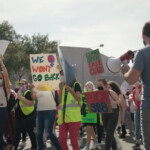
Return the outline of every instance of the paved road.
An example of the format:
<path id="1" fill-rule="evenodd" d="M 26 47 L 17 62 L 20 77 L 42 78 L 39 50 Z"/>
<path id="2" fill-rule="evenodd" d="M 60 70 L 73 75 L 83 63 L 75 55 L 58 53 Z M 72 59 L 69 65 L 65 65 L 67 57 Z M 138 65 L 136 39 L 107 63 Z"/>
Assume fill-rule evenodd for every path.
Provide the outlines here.
<path id="1" fill-rule="evenodd" d="M 123 148 L 122 150 L 132 150 L 132 146 L 134 145 L 135 139 L 134 141 L 134 136 L 130 136 L 128 133 L 127 136 L 123 139 L 119 139 Z M 52 145 L 51 147 L 51 143 L 49 139 L 47 142 L 47 150 L 55 150 L 55 149 Z M 81 150 L 84 150 L 85 148 L 86 140 L 86 136 L 85 134 L 82 138 L 83 140 Z M 27 139 L 27 144 L 25 148 L 23 149 L 26 150 L 30 150 L 30 141 L 28 137 Z M 103 140 L 101 144 L 101 149 L 99 150 L 104 150 L 104 144 L 105 144 Z M 68 142 L 69 150 L 72 150 L 71 143 L 70 145 L 70 141 L 68 138 Z M 141 146 L 141 150 L 144 150 L 144 148 L 142 144 Z M 58 136 L 58 128 L 57 126 L 56 133 Z M 92 142 L 90 146 L 91 148 L 92 146 Z M 21 150 L 20 147 L 19 150 Z"/>

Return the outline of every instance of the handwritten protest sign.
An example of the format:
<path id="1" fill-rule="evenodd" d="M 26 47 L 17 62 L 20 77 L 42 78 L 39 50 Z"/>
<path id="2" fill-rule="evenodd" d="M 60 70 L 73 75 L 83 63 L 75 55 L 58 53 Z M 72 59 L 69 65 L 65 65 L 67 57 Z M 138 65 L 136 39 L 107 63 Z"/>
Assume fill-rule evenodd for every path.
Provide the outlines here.
<path id="1" fill-rule="evenodd" d="M 98 48 L 97 50 L 91 51 L 87 53 L 86 54 L 88 64 L 89 68 L 90 74 L 93 75 L 99 74 L 104 72 L 104 69 L 100 58 L 100 54 Z"/>
<path id="2" fill-rule="evenodd" d="M 103 91 L 99 91 L 89 92 L 83 93 L 85 96 L 86 101 L 88 108 L 91 113 L 112 113 L 112 109 L 110 103 L 109 94 L 108 96 L 108 91 L 104 90 Z"/>
<path id="3" fill-rule="evenodd" d="M 56 54 L 31 54 L 30 57 L 30 64 L 32 76 L 32 80 L 34 85 L 35 85 L 36 90 L 43 91 L 47 91 L 58 90 L 59 88 L 59 81 L 60 83 L 59 76 L 59 70 L 56 68 L 58 64 L 57 61 Z"/>
<path id="4" fill-rule="evenodd" d="M 90 113 L 88 110 L 88 108 L 86 102 L 85 97 L 83 94 L 82 97 L 83 103 L 81 111 L 81 116 L 82 120 L 80 121 L 83 123 L 97 123 L 97 114 L 95 113 Z"/>
<path id="5" fill-rule="evenodd" d="M 0 54 L 4 55 L 5 52 L 9 44 L 9 41 L 4 40 L 0 40 Z"/>

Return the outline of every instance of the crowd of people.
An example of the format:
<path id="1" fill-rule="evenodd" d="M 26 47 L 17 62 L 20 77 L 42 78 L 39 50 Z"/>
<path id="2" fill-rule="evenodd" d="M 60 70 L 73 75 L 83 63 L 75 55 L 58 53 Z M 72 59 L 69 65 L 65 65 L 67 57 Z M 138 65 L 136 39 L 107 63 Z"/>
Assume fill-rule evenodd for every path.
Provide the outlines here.
<path id="1" fill-rule="evenodd" d="M 84 89 L 82 92 L 81 84 L 76 80 L 72 81 L 72 85 L 67 85 L 63 70 L 60 68 L 60 78 L 59 91 L 35 91 L 34 85 L 28 83 L 26 79 L 21 79 L 19 86 L 13 91 L 11 88 L 7 70 L 3 62 L 3 56 L 0 54 L 0 63 L 2 70 L 0 73 L 0 150 L 17 150 L 19 146 L 24 147 L 26 144 L 26 136 L 29 136 L 31 143 L 31 150 L 43 150 L 46 145 L 46 140 L 50 139 L 54 147 L 58 150 L 69 150 L 67 143 L 68 136 L 69 136 L 73 150 L 79 150 L 82 139 L 78 131 L 83 129 L 81 128 L 86 128 L 87 141 L 86 142 L 85 150 L 95 149 L 97 148 L 101 149 L 101 143 L 103 139 L 105 143 L 105 150 L 124 150 L 118 138 L 126 138 L 127 133 L 126 128 L 129 128 L 129 134 L 135 135 L 135 145 L 133 145 L 133 149 L 139 149 L 142 140 L 144 144 L 145 150 L 150 150 L 150 120 L 148 116 L 150 109 L 150 78 L 149 80 L 150 72 L 149 66 L 150 56 L 150 21 L 144 25 L 143 32 L 143 40 L 147 47 L 138 51 L 133 64 L 133 68 L 130 69 L 126 64 L 122 68 L 125 80 L 121 86 L 116 81 L 106 81 L 105 79 L 101 79 L 99 74 L 96 77 L 96 86 L 91 80 L 84 84 Z M 88 108 L 83 92 L 104 91 L 102 90 L 108 91 L 109 98 L 111 107 L 113 111 L 110 113 L 91 113 Z M 8 112 L 8 102 L 12 93 L 15 98 L 15 104 L 12 110 Z M 59 125 L 59 133 L 58 138 L 55 132 L 56 125 Z M 92 118 L 93 121 L 90 120 L 85 122 L 83 120 L 83 116 Z M 91 142 L 93 139 L 93 146 L 91 146 Z M 19 145 L 20 141 L 23 142 Z"/>

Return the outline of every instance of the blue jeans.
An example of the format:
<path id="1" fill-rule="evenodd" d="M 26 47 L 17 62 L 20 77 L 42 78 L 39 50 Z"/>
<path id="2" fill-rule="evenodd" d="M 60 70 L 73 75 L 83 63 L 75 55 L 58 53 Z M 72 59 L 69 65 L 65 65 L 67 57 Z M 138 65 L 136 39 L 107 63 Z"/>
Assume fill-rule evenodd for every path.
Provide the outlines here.
<path id="1" fill-rule="evenodd" d="M 149 115 L 150 113 L 150 109 L 146 108 L 148 109 L 144 108 L 146 109 L 142 109 L 141 112 L 141 128 L 143 133 L 143 137 L 144 145 L 145 150 L 150 150 L 150 119 Z"/>
<path id="2" fill-rule="evenodd" d="M 140 118 L 140 110 L 138 107 L 137 112 L 136 111 L 134 115 L 135 125 L 135 132 L 136 140 L 140 140 L 141 134 L 141 127 L 140 123 L 141 125 Z"/>
<path id="3" fill-rule="evenodd" d="M 53 127 L 55 119 L 56 114 L 56 110 L 48 110 L 44 111 L 37 111 L 37 136 L 38 146 L 38 150 L 43 150 L 43 134 L 44 128 L 47 134 L 48 132 L 51 142 L 52 140 L 53 145 L 55 146 L 57 150 L 61 150 L 61 147 L 59 142 L 57 138 L 53 133 Z"/>
<path id="4" fill-rule="evenodd" d="M 8 118 L 8 112 L 7 108 L 0 108 L 0 150 L 2 150 L 2 148 L 4 145 L 3 146 L 4 142 L 3 139 L 3 135 L 5 127 L 6 122 Z"/>

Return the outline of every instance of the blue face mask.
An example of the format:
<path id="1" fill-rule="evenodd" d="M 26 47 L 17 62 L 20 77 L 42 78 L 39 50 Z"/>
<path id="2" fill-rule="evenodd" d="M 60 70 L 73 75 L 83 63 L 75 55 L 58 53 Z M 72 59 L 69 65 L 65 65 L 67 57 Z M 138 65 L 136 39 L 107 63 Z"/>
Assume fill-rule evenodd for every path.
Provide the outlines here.
<path id="1" fill-rule="evenodd" d="M 3 85 L 3 79 L 0 79 L 0 85 Z"/>

